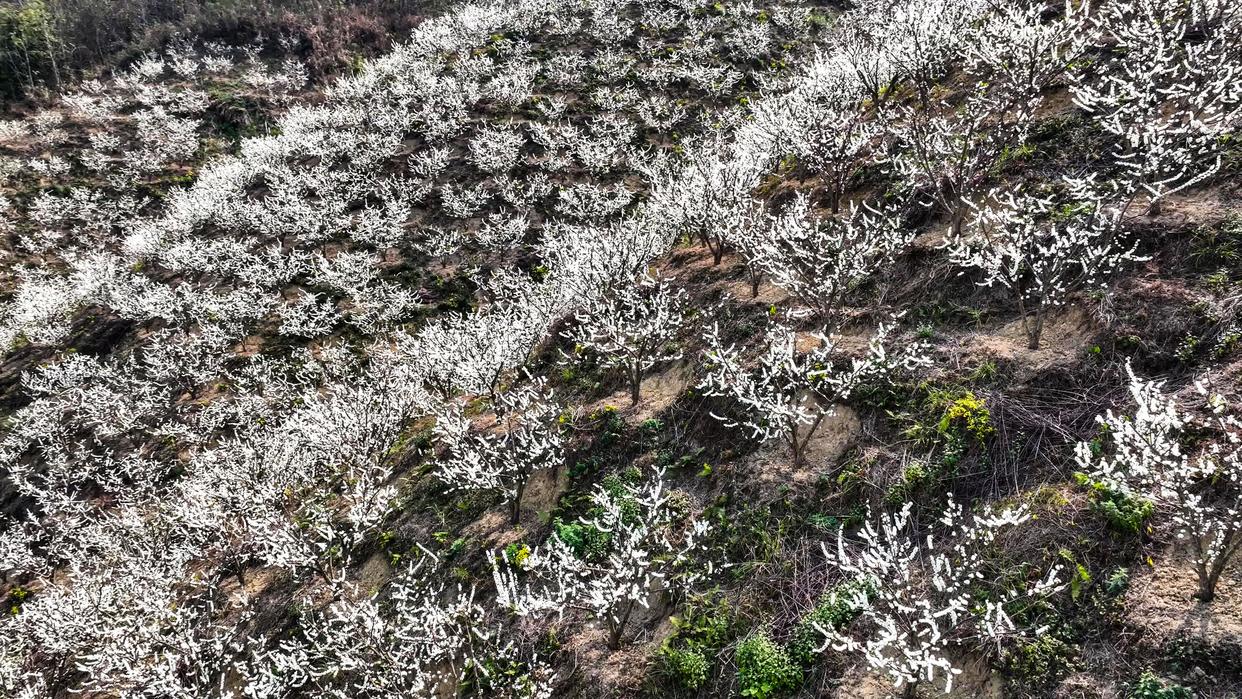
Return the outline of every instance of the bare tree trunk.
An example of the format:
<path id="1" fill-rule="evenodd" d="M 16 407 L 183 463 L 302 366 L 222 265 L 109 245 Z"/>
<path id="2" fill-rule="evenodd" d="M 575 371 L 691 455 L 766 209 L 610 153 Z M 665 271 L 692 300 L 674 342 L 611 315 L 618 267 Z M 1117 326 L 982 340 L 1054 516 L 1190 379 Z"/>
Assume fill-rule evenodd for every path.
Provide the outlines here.
<path id="1" fill-rule="evenodd" d="M 793 464 L 796 468 L 802 466 L 805 460 L 805 453 L 810 441 L 821 424 L 826 415 L 821 413 L 813 422 L 806 426 L 805 432 L 800 439 L 798 435 L 800 425 L 795 422 L 790 432 L 790 443 L 793 456 Z"/>
<path id="2" fill-rule="evenodd" d="M 1195 597 L 1201 602 L 1205 604 L 1209 604 L 1214 601 L 1215 593 L 1215 588 L 1218 576 L 1206 571 L 1201 570 L 1199 573 L 1199 587 Z"/>
<path id="3" fill-rule="evenodd" d="M 950 213 L 951 221 L 951 233 L 955 238 L 961 235 L 964 227 L 965 213 L 963 203 L 959 200 L 952 209 Z"/>
<path id="4" fill-rule="evenodd" d="M 31 60 L 28 46 L 23 42 L 22 50 L 25 63 L 27 79 L 26 84 L 27 90 L 33 89 L 34 83 L 34 78 Z"/>
<path id="5" fill-rule="evenodd" d="M 636 360 L 630 368 L 630 374 L 631 406 L 637 405 L 640 399 L 641 383 L 642 375 L 641 364 Z"/>
<path id="6" fill-rule="evenodd" d="M 42 31 L 46 48 L 53 72 L 53 77 L 55 85 L 55 89 L 59 92 L 61 87 L 61 78 L 55 50 L 46 15 L 44 15 L 44 20 L 42 24 Z"/>
<path id="7" fill-rule="evenodd" d="M 1028 339 L 1028 349 L 1035 350 L 1039 349 L 1045 310 L 1041 299 L 1034 313 L 1034 319 L 1030 318 L 1023 293 L 1019 291 L 1017 301 L 1022 327 Z"/>
<path id="8" fill-rule="evenodd" d="M 1043 324 L 1046 313 L 1046 311 L 1042 304 L 1035 310 L 1034 319 L 1030 327 L 1027 331 L 1028 337 L 1028 348 L 1032 350 L 1039 350 Z"/>
<path id="9" fill-rule="evenodd" d="M 621 649 L 621 639 L 626 625 L 636 603 L 632 599 L 626 602 L 626 609 L 622 616 L 616 621 L 609 620 L 610 632 L 608 646 L 613 651 Z"/>
<path id="10" fill-rule="evenodd" d="M 523 477 L 516 483 L 515 494 L 511 504 L 510 519 L 511 525 L 516 525 L 520 523 L 521 503 L 527 483 L 528 477 Z"/>
<path id="11" fill-rule="evenodd" d="M 1210 565 L 1202 564 L 1196 564 L 1199 580 L 1199 590 L 1195 597 L 1204 603 L 1211 603 L 1215 597 L 1215 590 L 1222 574 L 1233 554 L 1242 544 L 1242 537 L 1233 541 L 1227 541 Z"/>

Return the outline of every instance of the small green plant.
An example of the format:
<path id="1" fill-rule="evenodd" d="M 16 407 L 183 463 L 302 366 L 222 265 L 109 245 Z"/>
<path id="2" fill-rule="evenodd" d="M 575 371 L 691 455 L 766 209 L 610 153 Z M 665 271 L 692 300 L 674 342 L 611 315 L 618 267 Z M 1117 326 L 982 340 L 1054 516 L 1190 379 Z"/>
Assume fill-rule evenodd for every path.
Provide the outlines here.
<path id="1" fill-rule="evenodd" d="M 835 531 L 840 528 L 840 523 L 839 519 L 831 515 L 815 512 L 808 515 L 806 519 L 807 525 L 816 530 L 822 532 L 830 532 Z"/>
<path id="2" fill-rule="evenodd" d="M 1242 328 L 1235 326 L 1229 326 L 1219 337 L 1213 347 L 1211 352 L 1213 359 L 1219 360 L 1232 353 L 1242 344 Z"/>
<path id="3" fill-rule="evenodd" d="M 20 611 L 22 605 L 30 595 L 30 591 L 24 587 L 16 586 L 10 591 L 8 599 L 10 614 L 17 615 Z"/>
<path id="4" fill-rule="evenodd" d="M 822 594 L 815 608 L 802 619 L 795 629 L 789 645 L 789 654 L 792 660 L 805 670 L 814 665 L 817 655 L 814 651 L 822 645 L 824 637 L 815 625 L 825 629 L 842 629 L 855 619 L 860 611 L 855 602 L 860 592 L 869 597 L 871 592 L 862 584 L 856 581 L 847 581 L 831 588 Z"/>
<path id="5" fill-rule="evenodd" d="M 975 397 L 973 393 L 967 392 L 947 406 L 938 426 L 939 432 L 947 434 L 954 430 L 963 431 L 980 443 L 984 442 L 986 438 L 995 432 L 991 419 L 990 411 L 982 400 Z"/>
<path id="6" fill-rule="evenodd" d="M 1184 363 L 1188 363 L 1193 359 L 1201 341 L 1197 336 L 1188 333 L 1179 344 L 1175 354 L 1178 360 Z"/>
<path id="7" fill-rule="evenodd" d="M 1143 673 L 1133 687 L 1129 695 L 1130 699 L 1193 699 L 1194 693 L 1188 688 L 1178 684 L 1164 682 L 1149 669 Z"/>
<path id="8" fill-rule="evenodd" d="M 569 475 L 571 479 L 576 479 L 596 472 L 601 468 L 601 464 L 599 460 L 596 456 L 592 456 L 584 460 L 576 461 L 569 469 Z"/>
<path id="9" fill-rule="evenodd" d="M 714 592 L 689 596 L 683 615 L 669 617 L 674 632 L 666 639 L 657 652 L 656 665 L 659 675 L 685 689 L 693 691 L 699 689 L 706 681 L 711 665 L 708 657 L 714 657 L 718 652 L 732 637 L 732 609 L 726 598 Z"/>
<path id="10" fill-rule="evenodd" d="M 526 663 L 503 657 L 486 657 L 479 660 L 470 660 L 467 667 L 474 666 L 478 668 L 465 674 L 467 678 L 457 687 L 463 696 L 498 696 L 507 691 L 516 696 L 529 696 L 535 686 L 530 666 Z"/>
<path id="11" fill-rule="evenodd" d="M 1026 143 L 1015 146 L 1005 145 L 1001 153 L 994 166 L 994 170 L 998 172 L 1002 170 L 1007 166 L 1018 161 L 1024 160 L 1036 152 L 1036 148 L 1034 144 Z"/>
<path id="12" fill-rule="evenodd" d="M 1198 266 L 1221 267 L 1237 270 L 1242 263 L 1242 216 L 1235 213 L 1228 216 L 1217 226 L 1204 226 L 1194 232 L 1192 247 L 1189 257 L 1190 261 Z"/>
<path id="13" fill-rule="evenodd" d="M 1081 473 L 1074 473 L 1075 482 L 1089 490 L 1093 509 L 1101 514 L 1112 528 L 1120 532 L 1136 534 L 1142 531 L 1144 525 L 1154 512 L 1154 505 L 1151 501 L 1128 494 L 1105 483 L 1093 480 L 1088 475 Z"/>
<path id="14" fill-rule="evenodd" d="M 785 649 L 770 639 L 764 632 L 760 631 L 748 637 L 739 644 L 735 657 L 738 670 L 738 682 L 741 696 L 756 699 L 765 699 L 783 696 L 797 689 L 802 681 L 802 671 L 791 659 Z"/>
<path id="15" fill-rule="evenodd" d="M 529 547 L 524 543 L 518 542 L 514 542 L 505 547 L 505 557 L 512 566 L 520 569 L 524 567 L 524 563 L 529 558 L 531 551 Z"/>
<path id="16" fill-rule="evenodd" d="M 565 523 L 558 517 L 553 523 L 553 527 L 558 537 L 566 543 L 578 558 L 590 562 L 601 560 L 607 553 L 611 538 L 610 534 L 590 525 L 579 522 Z"/>
<path id="17" fill-rule="evenodd" d="M 829 15 L 813 10 L 806 15 L 806 22 L 814 28 L 821 29 L 826 29 L 832 27 L 832 22 Z"/>
<path id="18" fill-rule="evenodd" d="M 999 373 L 999 368 L 995 361 L 989 359 L 980 363 L 971 373 L 968 377 L 969 381 L 978 384 L 987 383 L 995 379 Z"/>
<path id="19" fill-rule="evenodd" d="M 1222 268 L 1204 276 L 1203 281 L 1205 286 L 1216 291 L 1227 291 L 1232 282 L 1230 270 Z"/>
<path id="20" fill-rule="evenodd" d="M 692 452 L 680 454 L 671 449 L 661 449 L 656 454 L 656 466 L 661 468 L 672 469 L 681 469 L 690 468 L 696 465 L 703 451 L 703 448 L 696 448 Z"/>
<path id="21" fill-rule="evenodd" d="M 1073 669 L 1078 651 L 1077 647 L 1063 639 L 1056 633 L 1051 632 L 1036 635 L 1028 639 L 1019 640 L 1012 649 L 1005 652 L 1002 661 L 1007 673 L 1016 681 L 1027 683 L 1034 682 L 1042 685 L 1051 684 L 1067 674 Z"/>
<path id="22" fill-rule="evenodd" d="M 898 504 L 906 502 L 915 493 L 931 482 L 934 474 L 924 463 L 916 461 L 903 468 L 901 480 L 889 488 L 884 497 L 886 501 L 892 504 Z"/>
<path id="23" fill-rule="evenodd" d="M 1114 598 L 1120 596 L 1128 589 L 1130 581 L 1129 570 L 1125 567 L 1118 567 L 1104 580 L 1104 591 L 1107 596 Z"/>
<path id="24" fill-rule="evenodd" d="M 465 537 L 458 537 L 452 541 L 448 548 L 449 548 L 448 553 L 450 557 L 455 556 L 463 552 L 469 544 L 469 539 Z"/>
<path id="25" fill-rule="evenodd" d="M 661 675 L 684 689 L 693 691 L 698 689 L 706 682 L 709 668 L 709 664 L 702 651 L 697 648 L 680 649 L 672 646 L 667 640 L 660 648 L 657 654 L 658 667 Z"/>
<path id="26" fill-rule="evenodd" d="M 1077 600 L 1093 579 L 1088 568 L 1079 562 L 1069 549 L 1063 548 L 1059 552 L 1060 558 L 1065 561 L 1069 570 L 1069 582 L 1071 598 Z"/>
<path id="27" fill-rule="evenodd" d="M 596 441 L 597 445 L 601 447 L 607 447 L 619 441 L 625 429 L 625 421 L 618 413 L 615 406 L 607 405 L 602 410 L 591 413 L 588 418 L 600 426 L 600 432 Z"/>

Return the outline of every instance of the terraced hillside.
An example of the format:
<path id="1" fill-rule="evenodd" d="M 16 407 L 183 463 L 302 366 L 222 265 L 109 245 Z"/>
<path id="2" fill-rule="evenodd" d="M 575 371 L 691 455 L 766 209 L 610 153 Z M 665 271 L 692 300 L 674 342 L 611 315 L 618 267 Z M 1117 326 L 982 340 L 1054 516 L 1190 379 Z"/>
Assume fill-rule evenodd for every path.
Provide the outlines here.
<path id="1" fill-rule="evenodd" d="M 9 104 L 0 128 L 0 598 L 0 697 L 194 697 L 1231 697 L 1242 689 L 1242 207 L 1238 202 L 1242 113 L 1242 13 L 1226 0 L 1112 0 L 1002 4 L 976 0 L 872 0 L 835 4 L 605 0 L 520 0 L 451 5 L 420 21 L 387 52 L 326 78 L 291 38 L 239 45 L 187 35 L 103 75 Z"/>

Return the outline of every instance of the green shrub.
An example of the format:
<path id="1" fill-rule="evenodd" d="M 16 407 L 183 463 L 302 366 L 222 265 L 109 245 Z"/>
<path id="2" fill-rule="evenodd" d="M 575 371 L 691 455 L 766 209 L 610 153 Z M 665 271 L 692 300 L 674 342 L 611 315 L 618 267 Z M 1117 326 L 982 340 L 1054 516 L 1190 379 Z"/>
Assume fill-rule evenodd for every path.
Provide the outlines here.
<path id="1" fill-rule="evenodd" d="M 771 640 L 761 631 L 750 636 L 741 642 L 737 649 L 735 658 L 738 669 L 738 680 L 741 696 L 756 699 L 765 699 L 783 696 L 797 689 L 802 681 L 802 671 L 790 658 L 785 649 Z"/>
<path id="2" fill-rule="evenodd" d="M 649 436 L 658 434 L 664 428 L 662 421 L 657 418 L 648 418 L 639 424 L 639 429 L 647 435 Z"/>
<path id="3" fill-rule="evenodd" d="M 685 646 L 699 648 L 713 654 L 725 645 L 730 639 L 732 631 L 732 610 L 728 600 L 716 593 L 706 593 L 692 596 L 687 600 L 684 615 L 669 617 L 674 630 L 674 638 Z"/>
<path id="4" fill-rule="evenodd" d="M 657 655 L 658 666 L 662 675 L 682 688 L 693 691 L 699 689 L 707 680 L 709 665 L 702 651 L 697 648 L 679 649 L 672 646 L 666 641 L 660 648 Z"/>
<path id="5" fill-rule="evenodd" d="M 1200 267 L 1220 267 L 1236 270 L 1242 263 L 1242 217 L 1235 213 L 1227 216 L 1216 226 L 1203 226 L 1194 231 L 1192 238 L 1192 248 L 1188 256 L 1191 262 Z"/>
<path id="6" fill-rule="evenodd" d="M 1110 597 L 1118 597 L 1128 589 L 1130 581 L 1128 568 L 1124 567 L 1117 567 L 1106 579 L 1104 585 L 1104 591 Z"/>
<path id="7" fill-rule="evenodd" d="M 1129 695 L 1130 699 L 1193 699 L 1194 693 L 1189 689 L 1179 684 L 1166 684 L 1149 670 L 1144 672 L 1134 686 Z"/>
<path id="8" fill-rule="evenodd" d="M 729 602 L 717 592 L 689 596 L 683 615 L 669 617 L 674 631 L 663 643 L 656 655 L 656 669 L 660 677 L 691 691 L 698 690 L 706 681 L 712 664 L 710 660 L 732 638 L 732 612 Z"/>
<path id="9" fill-rule="evenodd" d="M 63 45 L 52 29 L 53 19 L 45 3 L 40 0 L 34 0 L 17 6 L 0 6 L 0 97 L 15 99 L 22 97 L 27 90 L 40 83 L 59 82 L 58 56 L 63 54 Z"/>
<path id="10" fill-rule="evenodd" d="M 1078 651 L 1077 647 L 1060 637 L 1055 633 L 1044 633 L 1025 640 L 1018 640 L 1012 650 L 1007 650 L 1003 658 L 1003 663 L 1008 675 L 1015 681 L 1045 685 L 1051 684 L 1063 677 L 1073 668 Z"/>
<path id="11" fill-rule="evenodd" d="M 591 525 L 578 522 L 565 523 L 558 517 L 553 524 L 556 533 L 570 548 L 578 558 L 587 561 L 598 561 L 606 555 L 611 540 L 610 534 Z"/>
<path id="12" fill-rule="evenodd" d="M 974 438 L 978 442 L 983 443 L 995 430 L 991 422 L 990 412 L 985 403 L 969 391 L 962 395 L 948 404 L 938 426 L 938 430 L 943 434 L 949 434 L 953 432 L 963 433 Z"/>
<path id="13" fill-rule="evenodd" d="M 894 504 L 899 504 L 911 499 L 912 495 L 931 482 L 935 474 L 924 464 L 916 461 L 912 463 L 903 470 L 901 480 L 889 488 L 885 495 L 885 501 Z"/>
<path id="14" fill-rule="evenodd" d="M 863 584 L 857 581 L 847 581 L 825 591 L 815 608 L 800 621 L 789 644 L 789 654 L 792 660 L 804 669 L 810 668 L 816 661 L 816 649 L 822 645 L 825 636 L 815 627 L 815 623 L 825 629 L 842 629 L 857 617 L 859 610 L 854 601 L 859 591 L 869 596 L 869 592 Z"/>
<path id="15" fill-rule="evenodd" d="M 1122 495 L 1112 499 L 1096 501 L 1097 508 L 1104 516 L 1111 526 L 1121 531 L 1133 533 L 1138 533 L 1146 521 L 1154 513 L 1154 506 L 1151 501 Z"/>
<path id="16" fill-rule="evenodd" d="M 20 585 L 14 587 L 10 592 L 7 600 L 10 614 L 16 615 L 20 613 L 22 604 L 27 600 L 30 595 L 30 591 Z"/>
<path id="17" fill-rule="evenodd" d="M 514 542 L 505 547 L 505 557 L 511 566 L 521 569 L 524 565 L 531 552 L 529 546 L 521 542 Z"/>
<path id="18" fill-rule="evenodd" d="M 1151 501 L 1125 493 L 1105 483 L 1093 480 L 1085 474 L 1077 473 L 1073 475 L 1077 483 L 1089 489 L 1093 509 L 1101 514 L 1111 527 L 1121 532 L 1137 534 L 1142 531 L 1144 525 L 1154 512 L 1154 505 Z"/>

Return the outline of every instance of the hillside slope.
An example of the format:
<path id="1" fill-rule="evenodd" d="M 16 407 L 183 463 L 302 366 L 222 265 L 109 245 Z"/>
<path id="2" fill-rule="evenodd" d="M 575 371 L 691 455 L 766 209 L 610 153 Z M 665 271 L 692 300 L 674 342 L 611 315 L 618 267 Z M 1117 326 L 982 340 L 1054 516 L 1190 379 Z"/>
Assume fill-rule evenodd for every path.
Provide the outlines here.
<path id="1" fill-rule="evenodd" d="M 459 5 L 421 23 L 389 52 L 326 84 L 298 58 L 182 37 L 162 51 L 0 121 L 0 347 L 0 597 L 0 695 L 18 697 L 800 697 L 1230 697 L 1242 692 L 1242 319 L 1242 209 L 1239 204 L 1242 14 L 1222 0 L 996 5 L 978 0 L 868 0 L 847 5 L 522 0 Z"/>

